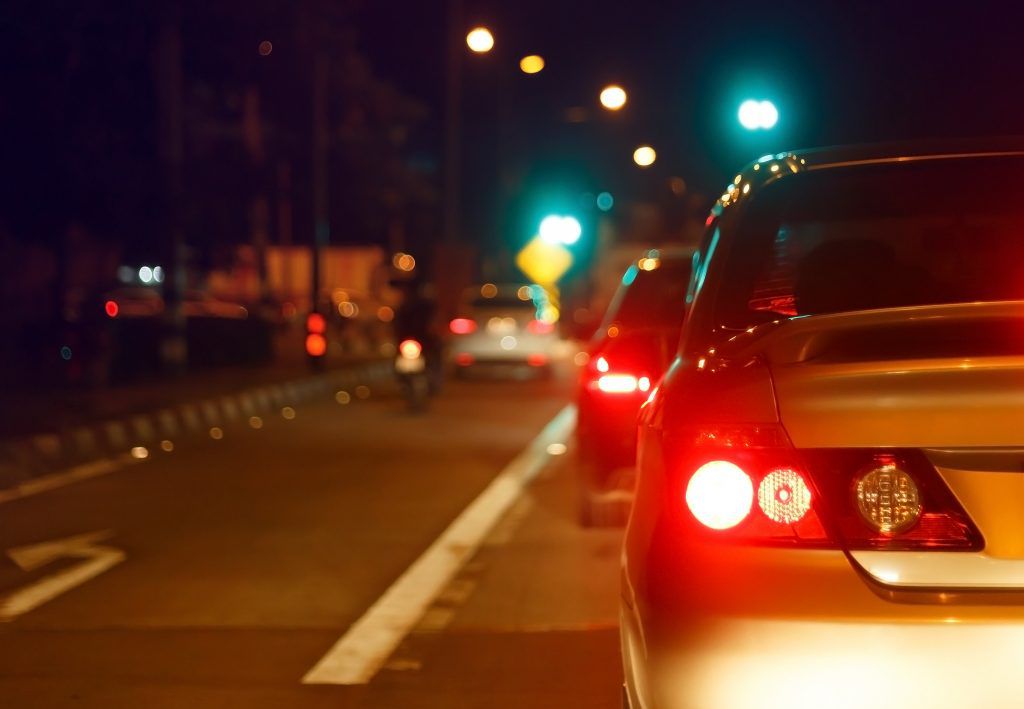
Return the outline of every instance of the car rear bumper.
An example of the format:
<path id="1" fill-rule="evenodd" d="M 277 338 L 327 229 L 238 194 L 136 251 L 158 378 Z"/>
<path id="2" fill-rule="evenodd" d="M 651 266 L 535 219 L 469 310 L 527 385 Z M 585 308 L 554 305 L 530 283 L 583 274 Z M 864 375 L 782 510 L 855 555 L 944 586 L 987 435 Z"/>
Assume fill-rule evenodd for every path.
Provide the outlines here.
<path id="1" fill-rule="evenodd" d="M 634 595 L 632 583 L 624 587 L 621 628 L 625 679 L 634 709 L 781 709 L 877 707 L 1024 707 L 1024 682 L 1017 677 L 1024 664 L 1024 594 L 910 592 L 878 584 L 856 569 L 843 551 L 718 547 L 673 547 L 672 562 L 659 564 L 633 576 L 653 590 Z"/>
<path id="2" fill-rule="evenodd" d="M 775 709 L 934 708 L 979 706 L 991 709 L 1024 706 L 1024 684 L 1018 675 L 1024 663 L 1024 623 L 956 623 L 937 619 L 927 622 L 863 623 L 853 619 L 813 620 L 742 618 L 712 619 L 693 625 L 675 645 L 657 648 L 642 661 L 636 629 L 626 612 L 622 628 L 627 681 L 633 709 Z"/>
<path id="3" fill-rule="evenodd" d="M 538 363 L 541 357 L 550 362 L 553 354 L 556 340 L 553 336 L 535 335 L 520 333 L 509 336 L 513 340 L 502 343 L 503 338 L 485 334 L 481 335 L 475 334 L 453 338 L 450 349 L 452 358 L 456 363 L 464 366 L 481 363 L 495 363 L 526 362 L 532 359 Z"/>

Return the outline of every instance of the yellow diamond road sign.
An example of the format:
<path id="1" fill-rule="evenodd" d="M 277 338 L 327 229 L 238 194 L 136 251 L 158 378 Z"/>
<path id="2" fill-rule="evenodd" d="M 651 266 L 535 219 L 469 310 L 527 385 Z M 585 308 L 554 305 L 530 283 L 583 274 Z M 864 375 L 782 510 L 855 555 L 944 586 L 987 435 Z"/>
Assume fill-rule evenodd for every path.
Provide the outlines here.
<path id="1" fill-rule="evenodd" d="M 573 260 L 571 252 L 560 244 L 547 242 L 536 236 L 516 255 L 516 264 L 523 273 L 531 280 L 539 284 L 554 284 L 572 266 Z"/>

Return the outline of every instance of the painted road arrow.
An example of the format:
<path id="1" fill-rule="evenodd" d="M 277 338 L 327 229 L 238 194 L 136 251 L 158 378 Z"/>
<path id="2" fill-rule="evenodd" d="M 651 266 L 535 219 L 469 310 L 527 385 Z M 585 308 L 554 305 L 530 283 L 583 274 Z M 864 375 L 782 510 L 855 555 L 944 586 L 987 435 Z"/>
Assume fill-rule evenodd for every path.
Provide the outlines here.
<path id="1" fill-rule="evenodd" d="M 9 549 L 6 554 L 24 571 L 32 571 L 60 558 L 69 557 L 83 559 L 80 563 L 49 576 L 0 598 L 0 621 L 8 621 L 30 611 L 108 570 L 126 559 L 123 550 L 97 544 L 113 536 L 113 531 L 105 530 Z"/>

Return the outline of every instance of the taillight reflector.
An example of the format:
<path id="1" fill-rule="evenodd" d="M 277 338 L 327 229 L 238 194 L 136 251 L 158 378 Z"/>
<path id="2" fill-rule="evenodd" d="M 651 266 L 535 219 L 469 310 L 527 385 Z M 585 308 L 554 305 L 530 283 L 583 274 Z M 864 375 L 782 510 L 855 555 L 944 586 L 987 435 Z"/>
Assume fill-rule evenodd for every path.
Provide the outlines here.
<path id="1" fill-rule="evenodd" d="M 451 333 L 459 335 L 470 334 L 476 331 L 477 325 L 474 320 L 466 318 L 456 318 L 451 320 L 449 326 Z"/>
<path id="2" fill-rule="evenodd" d="M 758 487 L 758 504 L 762 512 L 774 522 L 781 524 L 792 524 L 801 520 L 811 508 L 812 495 L 803 477 L 796 471 L 790 468 L 780 468 L 769 473 L 762 480 Z"/>

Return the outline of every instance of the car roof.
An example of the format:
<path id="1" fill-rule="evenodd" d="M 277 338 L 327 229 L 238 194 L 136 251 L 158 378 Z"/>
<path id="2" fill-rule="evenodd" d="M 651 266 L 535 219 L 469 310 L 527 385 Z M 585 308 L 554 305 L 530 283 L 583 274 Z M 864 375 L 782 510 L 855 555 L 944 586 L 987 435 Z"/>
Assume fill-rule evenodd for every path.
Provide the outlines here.
<path id="1" fill-rule="evenodd" d="M 815 171 L 878 164 L 888 164 L 936 160 L 949 160 L 985 157 L 1024 157 L 1024 137 L 954 139 L 838 146 L 800 149 L 762 156 L 749 164 L 737 174 L 712 208 L 712 217 L 721 216 L 727 208 L 745 201 L 766 185 L 791 175 Z"/>

